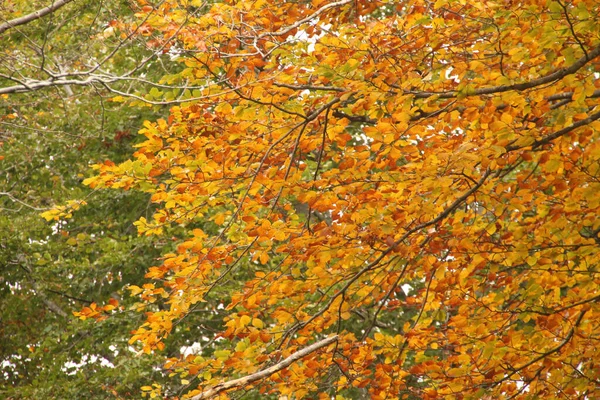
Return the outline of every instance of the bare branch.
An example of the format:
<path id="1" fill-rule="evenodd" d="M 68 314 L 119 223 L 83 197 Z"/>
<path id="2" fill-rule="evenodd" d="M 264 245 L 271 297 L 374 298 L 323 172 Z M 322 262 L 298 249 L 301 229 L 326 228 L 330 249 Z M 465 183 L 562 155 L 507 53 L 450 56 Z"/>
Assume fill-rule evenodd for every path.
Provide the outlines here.
<path id="1" fill-rule="evenodd" d="M 13 196 L 11 193 L 7 192 L 0 192 L 0 196 L 5 196 L 9 198 L 12 202 L 17 203 L 21 205 L 31 209 L 35 211 L 44 211 L 48 209 L 46 208 L 39 208 L 31 205 Z"/>
<path id="2" fill-rule="evenodd" d="M 213 397 L 224 391 L 236 388 L 241 388 L 251 383 L 268 377 L 281 370 L 286 368 L 295 362 L 323 347 L 327 346 L 337 340 L 339 336 L 335 335 L 319 341 L 301 350 L 296 352 L 280 362 L 270 367 L 253 374 L 237 379 L 221 383 L 204 391 L 198 395 L 191 398 L 191 400 L 199 400 Z"/>
<path id="3" fill-rule="evenodd" d="M 78 86 L 88 86 L 94 83 L 111 83 L 119 80 L 118 77 L 107 77 L 91 76 L 84 80 L 70 79 L 44 80 L 29 82 L 25 82 L 22 84 L 0 88 L 0 94 L 11 93 L 17 93 L 28 92 L 37 90 L 48 87 L 71 85 Z"/>
<path id="4" fill-rule="evenodd" d="M 17 26 L 26 24 L 32 21 L 40 18 L 52 12 L 75 0 L 57 0 L 50 5 L 46 7 L 24 16 L 10 20 L 0 25 L 0 34 L 8 30 Z"/>

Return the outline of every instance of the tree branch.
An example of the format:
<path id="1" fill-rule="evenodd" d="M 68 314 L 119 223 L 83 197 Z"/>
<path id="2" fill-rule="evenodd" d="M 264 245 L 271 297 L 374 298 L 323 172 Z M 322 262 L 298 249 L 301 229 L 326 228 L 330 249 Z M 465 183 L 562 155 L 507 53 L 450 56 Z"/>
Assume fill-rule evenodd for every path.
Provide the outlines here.
<path id="1" fill-rule="evenodd" d="M 37 286 L 37 284 L 34 285 L 36 292 L 36 293 L 49 310 L 58 315 L 64 318 L 70 317 L 69 316 L 69 314 L 64 311 L 60 306 L 48 298 Z"/>
<path id="2" fill-rule="evenodd" d="M 39 208 L 31 205 L 15 197 L 10 193 L 8 192 L 0 192 L 0 196 L 4 196 L 8 197 L 11 201 L 31 209 L 35 211 L 44 211 L 48 209 L 49 208 Z"/>
<path id="3" fill-rule="evenodd" d="M 110 77 L 104 78 L 97 76 L 91 76 L 86 79 L 78 80 L 80 79 L 63 79 L 26 82 L 22 84 L 1 88 L 0 89 L 0 94 L 17 93 L 36 91 L 43 88 L 68 85 L 81 86 L 88 86 L 97 83 L 111 83 L 117 81 L 118 77 Z"/>
<path id="4" fill-rule="evenodd" d="M 59 0 L 51 2 L 53 3 L 46 7 L 31 13 L 22 17 L 17 18 L 7 21 L 0 25 L 0 34 L 8 30 L 17 26 L 26 24 L 32 21 L 40 18 L 60 8 L 75 0 Z"/>
<path id="5" fill-rule="evenodd" d="M 492 384 L 497 385 L 509 379 L 514 375 L 523 370 L 534 364 L 555 353 L 560 351 L 572 338 L 574 334 L 576 329 L 580 324 L 586 312 L 586 310 L 580 312 L 577 319 L 567 334 L 563 341 L 559 343 L 559 345 L 541 354 L 535 358 L 526 363 L 520 367 L 512 369 L 510 373 L 508 373 L 503 377 Z"/>
<path id="6" fill-rule="evenodd" d="M 600 56 L 600 46 L 597 46 L 591 51 L 580 58 L 568 67 L 558 69 L 547 75 L 528 81 L 520 83 L 480 88 L 468 93 L 462 93 L 468 96 L 475 96 L 500 93 L 510 91 L 522 91 L 560 80 L 567 76 L 575 73 L 593 59 Z M 459 96 L 460 91 L 438 92 L 424 92 L 423 91 L 405 91 L 406 94 L 412 94 L 417 99 L 422 99 L 437 96 L 442 99 L 447 98 L 454 98 Z M 391 87 L 399 88 L 399 86 L 392 84 Z"/>
<path id="7" fill-rule="evenodd" d="M 282 361 L 270 367 L 245 377 L 221 383 L 204 391 L 198 395 L 191 398 L 191 400 L 197 400 L 206 399 L 217 395 L 222 392 L 230 389 L 243 387 L 251 383 L 268 377 L 281 370 L 286 368 L 295 362 L 313 352 L 334 342 L 338 339 L 338 335 L 327 338 L 317 342 L 291 355 Z"/>
<path id="8" fill-rule="evenodd" d="M 580 127 L 588 125 L 593 122 L 600 119 L 600 111 L 590 115 L 589 117 L 576 122 L 564 128 L 547 135 L 531 144 L 523 146 L 521 145 L 512 145 L 506 146 L 506 151 L 508 152 L 531 146 L 532 149 L 535 149 L 544 145 L 548 144 L 554 140 Z"/>
<path id="9" fill-rule="evenodd" d="M 261 34 L 257 37 L 257 40 L 265 37 L 282 36 L 287 34 L 292 30 L 297 28 L 303 24 L 311 21 L 327 10 L 333 8 L 339 7 L 350 3 L 355 0 L 340 0 L 325 5 L 320 8 L 312 14 L 298 21 L 293 24 L 283 28 L 275 32 L 268 32 Z"/>
<path id="10" fill-rule="evenodd" d="M 28 266 L 26 268 L 29 274 L 28 279 L 35 293 L 41 300 L 48 309 L 52 312 L 64 318 L 68 318 L 70 314 L 65 311 L 56 303 L 48 298 L 31 275 L 31 271 Z"/>
<path id="11" fill-rule="evenodd" d="M 277 82 L 273 82 L 273 86 L 288 88 L 294 90 L 300 90 L 327 91 L 331 91 L 344 92 L 348 90 L 343 88 L 332 86 L 321 86 L 306 84 L 308 85 L 295 85 Z"/>

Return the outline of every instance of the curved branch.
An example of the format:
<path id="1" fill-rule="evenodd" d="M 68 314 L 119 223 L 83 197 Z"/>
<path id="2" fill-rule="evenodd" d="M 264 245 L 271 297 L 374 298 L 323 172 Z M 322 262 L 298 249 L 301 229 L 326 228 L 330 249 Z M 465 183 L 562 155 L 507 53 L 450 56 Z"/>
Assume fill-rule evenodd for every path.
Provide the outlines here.
<path id="1" fill-rule="evenodd" d="M 301 350 L 294 353 L 280 362 L 270 367 L 250 375 L 237 379 L 221 383 L 204 391 L 198 395 L 191 398 L 191 400 L 199 400 L 213 397 L 224 391 L 245 386 L 253 382 L 266 378 L 281 370 L 286 368 L 295 362 L 314 352 L 319 349 L 337 341 L 338 337 L 337 335 L 319 341 Z"/>
<path id="2" fill-rule="evenodd" d="M 298 21 L 293 24 L 283 28 L 275 32 L 266 32 L 259 35 L 256 39 L 257 41 L 262 38 L 266 37 L 281 36 L 285 35 L 297 28 L 303 24 L 311 21 L 319 16 L 324 12 L 329 9 L 339 7 L 350 3 L 355 0 L 340 0 L 325 5 L 320 8 L 312 14 Z"/>
<path id="3" fill-rule="evenodd" d="M 572 338 L 574 334 L 576 329 L 580 324 L 586 312 L 586 310 L 581 311 L 573 325 L 562 342 L 559 343 L 556 347 L 552 348 L 533 359 L 521 366 L 513 369 L 503 377 L 493 383 L 493 385 L 497 385 L 509 379 L 514 375 L 521 371 L 538 362 L 551 355 L 560 351 Z"/>
<path id="4" fill-rule="evenodd" d="M 46 80 L 27 82 L 17 85 L 0 88 L 0 94 L 16 93 L 20 93 L 34 91 L 44 88 L 50 87 L 71 85 L 76 86 L 89 86 L 95 83 L 110 83 L 120 80 L 116 77 L 103 78 L 96 76 L 91 76 L 86 79 L 68 79 Z"/>
<path id="5" fill-rule="evenodd" d="M 7 21 L 0 25 L 0 34 L 8 30 L 17 26 L 26 24 L 32 21 L 40 18 L 55 11 L 60 8 L 75 0 L 57 0 L 51 4 L 51 5 L 31 13 L 22 17 L 17 18 Z"/>
<path id="6" fill-rule="evenodd" d="M 532 149 L 535 149 L 544 145 L 548 144 L 554 140 L 576 129 L 590 124 L 595 121 L 600 120 L 600 111 L 592 114 L 586 118 L 576 122 L 564 128 L 547 135 L 531 144 L 527 145 L 510 145 L 506 147 L 506 151 L 508 152 L 531 146 Z"/>
<path id="7" fill-rule="evenodd" d="M 476 96 L 490 94 L 495 94 L 510 91 L 522 91 L 560 80 L 567 76 L 575 73 L 593 59 L 600 56 L 600 46 L 598 46 L 577 60 L 569 67 L 557 69 L 549 74 L 529 81 L 508 85 L 504 85 L 480 88 L 467 93 L 456 91 L 438 92 L 405 91 L 406 94 L 411 94 L 418 99 L 422 99 L 437 96 L 440 98 L 455 98 L 460 94 L 468 96 Z M 398 85 L 392 85 L 392 87 L 398 88 Z"/>

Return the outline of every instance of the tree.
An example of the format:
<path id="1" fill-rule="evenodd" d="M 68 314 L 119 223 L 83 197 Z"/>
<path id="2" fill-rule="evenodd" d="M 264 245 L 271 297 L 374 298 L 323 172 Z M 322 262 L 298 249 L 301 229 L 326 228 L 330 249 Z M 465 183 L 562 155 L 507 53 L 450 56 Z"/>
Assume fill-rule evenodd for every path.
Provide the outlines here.
<path id="1" fill-rule="evenodd" d="M 96 164 L 97 175 L 83 182 L 95 189 L 106 187 L 147 192 L 156 208 L 153 215 L 136 221 L 139 233 L 157 241 L 176 236 L 180 243 L 145 274 L 153 282 L 129 287 L 146 319 L 130 340 L 144 352 L 155 355 L 194 332 L 203 349 L 184 357 L 167 357 L 165 368 L 180 378 L 174 382 L 141 387 L 145 395 L 173 397 L 182 384 L 194 400 L 242 388 L 261 396 L 367 398 L 594 398 L 600 394 L 598 359 L 600 208 L 599 84 L 600 8 L 595 0 L 571 2 L 499 1 L 374 1 L 354 0 L 295 2 L 268 0 L 207 3 L 168 0 L 141 10 L 137 27 L 182 64 L 178 72 L 165 75 L 158 85 L 193 86 L 193 90 L 157 89 L 152 96 L 160 102 L 176 100 L 167 118 L 144 122 L 144 139 L 131 161 Z M 113 312 L 110 305 L 81 309 L 79 317 L 103 319 Z M 202 318 L 222 321 L 207 330 Z"/>
<path id="2" fill-rule="evenodd" d="M 156 68 L 155 50 L 116 40 L 112 26 L 117 15 L 123 21 L 132 20 L 133 12 L 124 1 L 103 1 L 48 2 L 44 1 L 4 1 L 0 6 L 0 40 L 2 46 L 0 62 L 0 269 L 0 398 L 109 399 L 135 397 L 147 380 L 160 382 L 165 378 L 156 368 L 162 364 L 156 357 L 140 358 L 128 348 L 129 333 L 141 322 L 142 316 L 130 310 L 98 324 L 75 319 L 72 312 L 109 301 L 115 307 L 127 308 L 134 302 L 126 297 L 117 305 L 124 284 L 143 284 L 143 268 L 172 246 L 168 239 L 160 242 L 137 236 L 133 221 L 152 212 L 148 196 L 142 193 L 97 192 L 80 184 L 89 173 L 89 165 L 102 159 L 126 160 L 137 140 L 135 132 L 144 120 L 159 115 L 160 107 L 137 109 L 110 100 L 112 93 L 98 82 L 64 84 L 65 80 L 89 79 L 78 74 L 94 60 L 104 60 L 103 67 L 116 74 L 127 72 L 140 60 L 148 59 L 151 69 L 139 68 L 151 80 L 176 66 L 161 54 L 162 70 Z M 68 204 L 64 212 L 76 214 L 70 219 L 46 221 L 40 214 Z M 51 3 L 53 12 L 44 15 L 45 6 Z M 135 89 L 143 93 L 145 89 L 138 85 Z"/>

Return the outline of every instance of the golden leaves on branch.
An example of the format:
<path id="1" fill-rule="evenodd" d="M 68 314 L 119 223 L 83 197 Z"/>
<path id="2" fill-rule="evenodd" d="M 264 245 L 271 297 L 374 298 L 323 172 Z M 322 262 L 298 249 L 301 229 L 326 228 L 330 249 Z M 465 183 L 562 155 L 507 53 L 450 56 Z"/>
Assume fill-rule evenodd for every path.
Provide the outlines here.
<path id="1" fill-rule="evenodd" d="M 198 398 L 252 385 L 259 392 L 310 397 L 363 393 L 371 398 L 458 398 L 593 397 L 599 393 L 596 383 L 598 292 L 600 157 L 597 65 L 600 51 L 597 35 L 600 7 L 592 0 L 559 8 L 531 3 L 509 7 L 503 2 L 437 2 L 431 7 L 423 2 L 315 1 L 301 5 L 269 0 L 218 3 L 180 30 L 182 73 L 204 87 L 194 101 L 174 107 L 167 119 L 145 124 L 141 132 L 146 138 L 130 162 L 98 164 L 97 176 L 86 181 L 91 186 L 146 190 L 157 207 L 153 216 L 136 222 L 140 233 L 158 236 L 177 231 L 178 248 L 147 272 L 154 285 L 130 288 L 149 307 L 161 297 L 166 310 L 148 312 L 147 322 L 134 335 L 144 350 L 159 349 L 200 303 L 223 320 L 203 361 L 182 358 L 167 365 L 175 371 L 197 375 L 200 387 L 189 395 Z M 320 343 L 330 334 L 336 335 L 328 351 L 305 360 L 292 356 Z M 153 28 L 167 35 L 170 29 L 158 23 Z"/>

